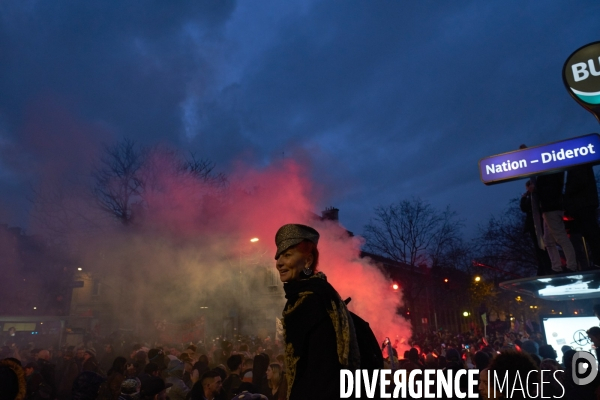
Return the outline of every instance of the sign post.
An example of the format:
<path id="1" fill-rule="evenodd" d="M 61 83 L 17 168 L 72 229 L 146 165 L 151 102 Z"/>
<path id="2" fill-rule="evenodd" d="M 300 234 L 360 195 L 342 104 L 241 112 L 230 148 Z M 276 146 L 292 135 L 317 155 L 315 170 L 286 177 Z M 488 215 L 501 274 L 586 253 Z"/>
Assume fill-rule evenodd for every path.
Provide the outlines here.
<path id="1" fill-rule="evenodd" d="M 484 158 L 479 161 L 480 178 L 484 184 L 490 185 L 538 175 L 562 171 L 566 169 L 580 165 L 591 165 L 600 164 L 600 135 L 595 133 L 547 144 L 518 150 Z"/>

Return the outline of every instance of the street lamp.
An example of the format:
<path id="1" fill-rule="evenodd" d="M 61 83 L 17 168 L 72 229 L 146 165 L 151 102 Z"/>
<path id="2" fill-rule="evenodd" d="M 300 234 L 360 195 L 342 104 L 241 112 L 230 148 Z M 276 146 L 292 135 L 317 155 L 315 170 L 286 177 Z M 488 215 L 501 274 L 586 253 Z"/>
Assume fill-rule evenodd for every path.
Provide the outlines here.
<path id="1" fill-rule="evenodd" d="M 477 276 L 474 278 L 475 282 L 480 282 L 481 281 L 481 277 L 479 276 Z"/>
<path id="2" fill-rule="evenodd" d="M 468 311 L 464 311 L 463 314 L 464 317 L 468 317 L 469 316 L 469 312 Z"/>

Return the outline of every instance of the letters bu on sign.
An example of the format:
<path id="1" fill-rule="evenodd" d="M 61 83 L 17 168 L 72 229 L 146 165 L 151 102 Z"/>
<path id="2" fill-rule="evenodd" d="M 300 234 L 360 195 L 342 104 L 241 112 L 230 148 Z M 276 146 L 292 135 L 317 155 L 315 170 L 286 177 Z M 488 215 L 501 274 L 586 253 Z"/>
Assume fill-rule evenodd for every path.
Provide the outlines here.
<path id="1" fill-rule="evenodd" d="M 570 95 L 583 107 L 594 114 L 600 122 L 600 42 L 595 42 L 577 49 L 574 53 L 570 55 L 563 67 L 563 82 Z"/>
<path id="2" fill-rule="evenodd" d="M 528 177 L 536 175 L 560 171 L 579 165 L 589 165 L 600 164 L 600 135 L 596 134 L 587 135 L 566 140 L 487 157 L 480 160 L 479 165 L 480 177 L 483 183 L 489 185 Z"/>

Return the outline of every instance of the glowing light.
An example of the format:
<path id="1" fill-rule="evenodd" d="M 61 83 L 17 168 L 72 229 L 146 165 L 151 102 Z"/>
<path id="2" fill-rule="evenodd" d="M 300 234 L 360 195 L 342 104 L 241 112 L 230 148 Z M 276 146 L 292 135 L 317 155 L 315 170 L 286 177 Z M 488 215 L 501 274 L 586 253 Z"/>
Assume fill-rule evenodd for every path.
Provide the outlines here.
<path id="1" fill-rule="evenodd" d="M 255 243 L 259 241 L 259 238 L 255 238 L 257 237 L 250 239 L 250 242 Z"/>
<path id="2" fill-rule="evenodd" d="M 36 308 L 38 307 L 33 307 L 34 310 L 38 309 Z"/>
<path id="3" fill-rule="evenodd" d="M 475 278 L 475 282 L 480 282 L 481 281 L 481 277 L 477 276 Z"/>
<path id="4" fill-rule="evenodd" d="M 447 279 L 449 278 L 445 278 L 444 281 L 446 283 L 448 283 L 449 280 Z"/>
<path id="5" fill-rule="evenodd" d="M 469 312 L 468 311 L 464 311 L 463 314 L 464 317 L 468 317 L 469 316 Z"/>
<path id="6" fill-rule="evenodd" d="M 576 315 L 579 313 L 576 311 L 573 313 Z"/>
<path id="7" fill-rule="evenodd" d="M 80 267 L 77 268 L 78 271 L 82 271 L 82 268 Z"/>
<path id="8" fill-rule="evenodd" d="M 399 285 L 395 283 L 392 285 L 393 290 L 397 290 L 399 289 Z"/>

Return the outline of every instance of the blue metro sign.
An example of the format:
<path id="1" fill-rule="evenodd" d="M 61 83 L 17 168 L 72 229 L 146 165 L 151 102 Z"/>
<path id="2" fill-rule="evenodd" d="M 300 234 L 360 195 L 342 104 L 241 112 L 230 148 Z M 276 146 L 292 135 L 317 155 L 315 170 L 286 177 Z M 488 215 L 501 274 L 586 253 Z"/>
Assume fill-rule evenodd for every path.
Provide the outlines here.
<path id="1" fill-rule="evenodd" d="M 483 158 L 479 162 L 480 177 L 483 183 L 490 185 L 547 173 L 559 171 L 583 164 L 589 165 L 600 164 L 600 135 L 595 133 L 587 135 L 547 144 Z"/>

